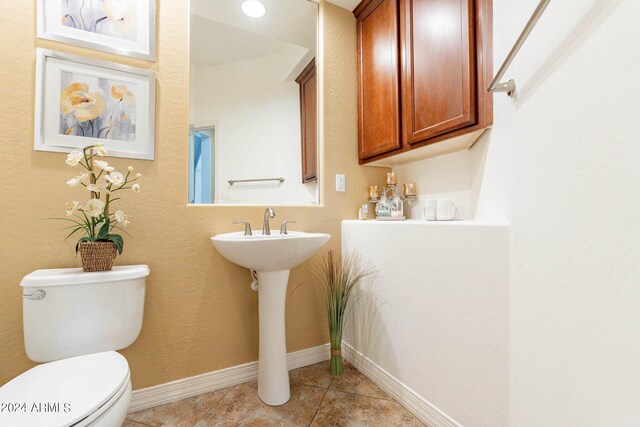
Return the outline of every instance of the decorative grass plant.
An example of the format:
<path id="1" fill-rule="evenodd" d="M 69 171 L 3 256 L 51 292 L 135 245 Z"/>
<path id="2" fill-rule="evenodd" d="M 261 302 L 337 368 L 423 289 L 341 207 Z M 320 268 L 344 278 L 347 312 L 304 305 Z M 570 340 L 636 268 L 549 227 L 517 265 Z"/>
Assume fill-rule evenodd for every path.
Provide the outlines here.
<path id="1" fill-rule="evenodd" d="M 331 375 L 342 375 L 344 370 L 341 347 L 343 328 L 351 307 L 349 303 L 355 289 L 362 285 L 365 281 L 373 276 L 375 272 L 371 264 L 361 264 L 359 258 L 355 253 L 350 253 L 344 257 L 330 249 L 324 253 L 321 264 L 314 271 L 314 283 L 323 293 L 327 312 L 331 347 L 330 369 Z"/>

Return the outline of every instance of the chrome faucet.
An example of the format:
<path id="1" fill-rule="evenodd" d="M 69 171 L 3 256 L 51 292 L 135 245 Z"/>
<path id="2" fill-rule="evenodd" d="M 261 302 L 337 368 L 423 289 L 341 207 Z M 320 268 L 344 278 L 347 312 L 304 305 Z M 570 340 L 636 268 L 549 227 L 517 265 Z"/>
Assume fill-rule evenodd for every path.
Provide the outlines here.
<path id="1" fill-rule="evenodd" d="M 269 208 L 265 209 L 263 227 L 262 234 L 265 235 L 269 235 L 271 234 L 269 221 L 270 218 L 274 218 L 275 216 L 273 209 Z"/>
<path id="2" fill-rule="evenodd" d="M 280 232 L 281 235 L 285 235 L 288 234 L 287 228 L 287 224 L 296 223 L 296 221 L 284 220 L 281 225 Z"/>
<path id="3" fill-rule="evenodd" d="M 239 221 L 233 221 L 233 224 L 242 224 L 245 226 L 244 235 L 245 236 L 251 236 L 252 234 L 252 230 L 251 226 L 249 222 Z"/>

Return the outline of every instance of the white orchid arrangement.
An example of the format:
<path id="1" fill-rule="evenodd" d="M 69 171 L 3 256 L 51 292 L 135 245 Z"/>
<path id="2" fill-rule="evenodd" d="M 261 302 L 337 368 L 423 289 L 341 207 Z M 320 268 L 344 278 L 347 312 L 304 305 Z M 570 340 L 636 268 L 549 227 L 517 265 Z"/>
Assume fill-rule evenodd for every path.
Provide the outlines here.
<path id="1" fill-rule="evenodd" d="M 124 242 L 122 236 L 114 233 L 114 230 L 120 230 L 128 234 L 124 229 L 130 222 L 125 212 L 121 210 L 113 210 L 112 204 L 120 198 L 115 196 L 121 191 L 130 190 L 135 193 L 139 193 L 142 189 L 137 181 L 141 179 L 141 173 L 132 176 L 133 167 L 129 166 L 126 174 L 117 171 L 105 161 L 95 158 L 108 155 L 102 144 L 96 144 L 85 147 L 80 151 L 72 151 L 68 155 L 65 163 L 72 167 L 80 166 L 86 170 L 67 181 L 67 185 L 74 187 L 79 186 L 83 187 L 90 193 L 89 200 L 82 204 L 78 201 L 70 201 L 66 203 L 66 218 L 59 218 L 74 223 L 66 228 L 72 230 L 66 237 L 68 238 L 77 233 L 84 234 L 76 245 L 76 253 L 81 242 L 88 242 L 109 241 L 115 244 L 119 254 L 122 254 Z"/>

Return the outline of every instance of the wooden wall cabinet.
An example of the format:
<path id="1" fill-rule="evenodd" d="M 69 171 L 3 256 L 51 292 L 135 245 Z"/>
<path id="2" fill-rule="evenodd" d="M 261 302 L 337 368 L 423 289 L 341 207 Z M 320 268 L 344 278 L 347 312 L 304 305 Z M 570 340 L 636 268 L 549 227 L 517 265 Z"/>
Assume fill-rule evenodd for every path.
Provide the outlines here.
<path id="1" fill-rule="evenodd" d="M 401 147 L 400 134 L 401 128 L 399 104 L 400 100 L 399 55 L 397 38 L 399 33 L 399 7 L 397 0 L 369 1 L 359 14 L 357 21 L 358 43 L 358 81 L 359 91 L 358 95 L 359 115 L 359 152 L 361 158 L 367 158 L 393 151 Z"/>
<path id="2" fill-rule="evenodd" d="M 364 0 L 353 10 L 357 20 L 358 43 L 359 156 L 360 163 L 374 163 L 382 165 L 438 155 L 469 147 L 493 121 L 492 95 L 486 90 L 492 76 L 492 0 Z"/>
<path id="3" fill-rule="evenodd" d="M 302 183 L 317 181 L 317 84 L 315 58 L 310 62 L 296 79 L 300 89 L 301 132 L 302 154 Z"/>

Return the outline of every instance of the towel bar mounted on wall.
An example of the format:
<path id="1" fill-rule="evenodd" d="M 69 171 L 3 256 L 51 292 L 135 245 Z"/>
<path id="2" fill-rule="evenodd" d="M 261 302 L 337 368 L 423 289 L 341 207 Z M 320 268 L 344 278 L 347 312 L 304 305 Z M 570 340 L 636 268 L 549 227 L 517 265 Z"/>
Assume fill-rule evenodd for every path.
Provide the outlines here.
<path id="1" fill-rule="evenodd" d="M 235 180 L 228 180 L 229 185 L 233 185 L 236 183 L 255 182 L 274 181 L 278 181 L 282 183 L 286 180 L 282 177 L 277 177 L 279 178 L 271 178 L 255 179 Z"/>
<path id="2" fill-rule="evenodd" d="M 489 87 L 488 92 L 506 92 L 508 96 L 512 96 L 516 90 L 515 80 L 511 79 L 507 82 L 500 82 L 506 71 L 533 29 L 547 7 L 551 0 L 541 0 L 537 7 L 506 58 Z"/>

